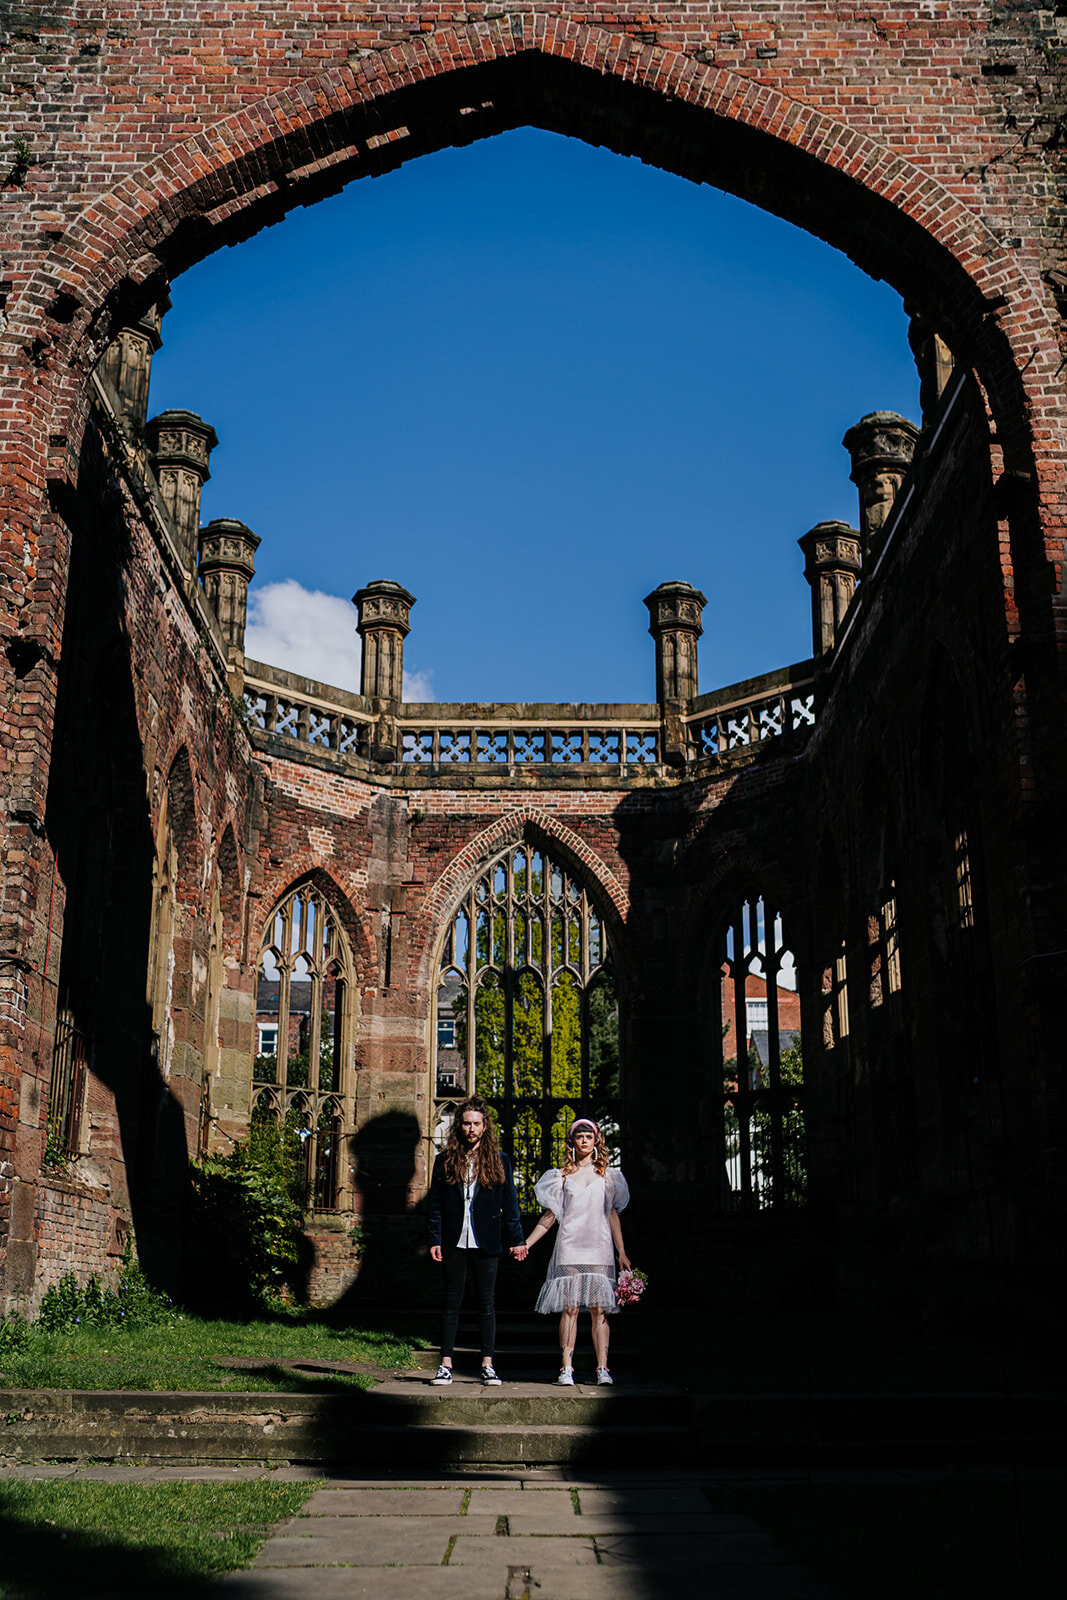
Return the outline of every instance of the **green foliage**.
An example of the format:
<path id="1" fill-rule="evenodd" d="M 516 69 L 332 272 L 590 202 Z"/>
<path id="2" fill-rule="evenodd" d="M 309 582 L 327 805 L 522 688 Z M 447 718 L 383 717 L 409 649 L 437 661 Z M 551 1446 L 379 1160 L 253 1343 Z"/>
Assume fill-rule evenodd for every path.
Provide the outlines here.
<path id="1" fill-rule="evenodd" d="M 42 1165 L 48 1171 L 64 1173 L 68 1170 L 69 1153 L 63 1141 L 61 1128 L 49 1118 L 47 1125 L 46 1142 Z"/>
<path id="2" fill-rule="evenodd" d="M 301 1148 L 292 1128 L 264 1119 L 253 1119 L 247 1142 L 237 1144 L 226 1157 L 209 1157 L 192 1168 L 192 1213 L 189 1230 L 194 1249 L 203 1252 L 191 1277 L 199 1293 L 219 1302 L 271 1305 L 291 1286 L 301 1259 L 302 1222 L 305 1193 Z"/>
<path id="3" fill-rule="evenodd" d="M 782 1193 L 773 1194 L 773 1141 L 774 1113 L 770 1104 L 770 1093 L 757 1052 L 750 1049 L 747 1059 L 747 1085 L 756 1085 L 749 1115 L 750 1154 L 753 1188 L 761 1208 L 771 1205 L 793 1207 L 805 1204 L 807 1188 L 807 1158 L 804 1113 L 801 1091 L 803 1086 L 803 1063 L 800 1039 L 796 1044 L 782 1051 L 780 1057 L 780 1111 L 782 1154 Z M 738 1071 L 736 1057 L 723 1062 L 724 1084 L 727 1097 L 724 1114 L 727 1159 L 736 1157 L 740 1150 L 740 1129 L 735 1097 L 738 1090 Z"/>
<path id="4" fill-rule="evenodd" d="M 17 1355 L 25 1349 L 29 1338 L 29 1326 L 25 1319 L 15 1314 L 9 1317 L 0 1318 L 0 1360 L 9 1355 Z"/>
<path id="5" fill-rule="evenodd" d="M 609 973 L 594 984 L 589 994 L 588 1006 L 590 1087 L 594 1095 L 616 1099 L 620 1092 L 619 1061 L 619 1028 L 618 1005 L 613 976 Z"/>
<path id="6" fill-rule="evenodd" d="M 116 1290 L 103 1289 L 98 1277 L 93 1275 L 82 1285 L 71 1271 L 48 1288 L 43 1298 L 37 1325 L 46 1332 L 68 1331 L 83 1326 L 114 1326 L 156 1323 L 177 1315 L 171 1301 L 149 1284 L 132 1252 L 127 1251 Z"/>
<path id="7" fill-rule="evenodd" d="M 31 169 L 37 162 L 37 157 L 33 153 L 27 140 L 19 135 L 13 139 L 14 160 L 2 187 L 21 188 Z"/>

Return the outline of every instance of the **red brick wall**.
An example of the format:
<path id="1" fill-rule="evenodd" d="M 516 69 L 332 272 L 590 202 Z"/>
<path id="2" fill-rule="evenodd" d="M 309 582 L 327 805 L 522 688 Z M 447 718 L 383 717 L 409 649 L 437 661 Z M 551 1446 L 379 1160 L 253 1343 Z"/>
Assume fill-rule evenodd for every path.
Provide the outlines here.
<path id="1" fill-rule="evenodd" d="M 106 1287 L 114 1287 L 121 1262 L 124 1230 L 118 1225 L 106 1191 L 53 1176 L 40 1181 L 37 1190 L 37 1219 L 38 1265 L 34 1290 L 37 1299 L 66 1273 L 73 1271 L 83 1283 L 93 1274 L 101 1277 Z"/>

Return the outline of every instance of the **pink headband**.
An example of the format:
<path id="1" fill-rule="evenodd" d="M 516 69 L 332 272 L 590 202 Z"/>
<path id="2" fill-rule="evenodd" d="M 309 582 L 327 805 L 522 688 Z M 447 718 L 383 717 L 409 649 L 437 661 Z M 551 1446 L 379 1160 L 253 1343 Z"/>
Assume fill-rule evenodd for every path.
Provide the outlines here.
<path id="1" fill-rule="evenodd" d="M 600 1133 L 599 1125 L 594 1120 L 587 1118 L 577 1118 L 570 1126 L 567 1137 L 569 1143 L 573 1142 L 573 1137 L 578 1129 L 586 1127 L 591 1129 L 599 1139 Z"/>

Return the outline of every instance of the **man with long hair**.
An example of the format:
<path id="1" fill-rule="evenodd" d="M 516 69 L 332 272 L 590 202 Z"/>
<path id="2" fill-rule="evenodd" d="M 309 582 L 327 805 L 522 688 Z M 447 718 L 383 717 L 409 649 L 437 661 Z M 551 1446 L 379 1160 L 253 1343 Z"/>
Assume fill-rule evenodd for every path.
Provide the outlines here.
<path id="1" fill-rule="evenodd" d="M 486 1385 L 499 1385 L 500 1381 L 493 1364 L 496 1326 L 495 1287 L 500 1258 L 507 1240 L 512 1255 L 521 1261 L 526 1256 L 516 1192 L 509 1159 L 499 1148 L 487 1103 L 474 1095 L 457 1107 L 445 1147 L 435 1160 L 429 1192 L 429 1230 L 431 1259 L 443 1265 L 443 1303 L 440 1363 L 432 1384 L 451 1384 L 454 1345 L 468 1268 L 473 1278 L 478 1307 L 481 1350 L 481 1380 Z"/>

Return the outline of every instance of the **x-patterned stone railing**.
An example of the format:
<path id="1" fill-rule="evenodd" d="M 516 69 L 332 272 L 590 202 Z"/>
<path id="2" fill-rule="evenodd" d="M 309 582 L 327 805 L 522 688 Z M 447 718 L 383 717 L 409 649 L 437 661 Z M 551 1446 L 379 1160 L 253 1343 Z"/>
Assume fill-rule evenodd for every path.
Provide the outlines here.
<path id="1" fill-rule="evenodd" d="M 251 728 L 291 746 L 315 748 L 395 770 L 441 775 L 460 769 L 544 771 L 545 776 L 576 768 L 624 779 L 637 773 L 664 775 L 670 770 L 664 759 L 663 710 L 656 704 L 503 704 L 399 703 L 391 708 L 390 761 L 377 756 L 383 713 L 380 703 L 250 660 L 245 672 L 244 701 Z M 815 665 L 807 661 L 694 699 L 684 719 L 687 763 L 707 764 L 775 739 L 801 741 L 816 721 Z"/>
<path id="2" fill-rule="evenodd" d="M 692 760 L 718 762 L 724 757 L 772 739 L 802 740 L 815 725 L 817 710 L 817 691 L 814 662 L 809 661 L 695 698 L 686 724 Z"/>

